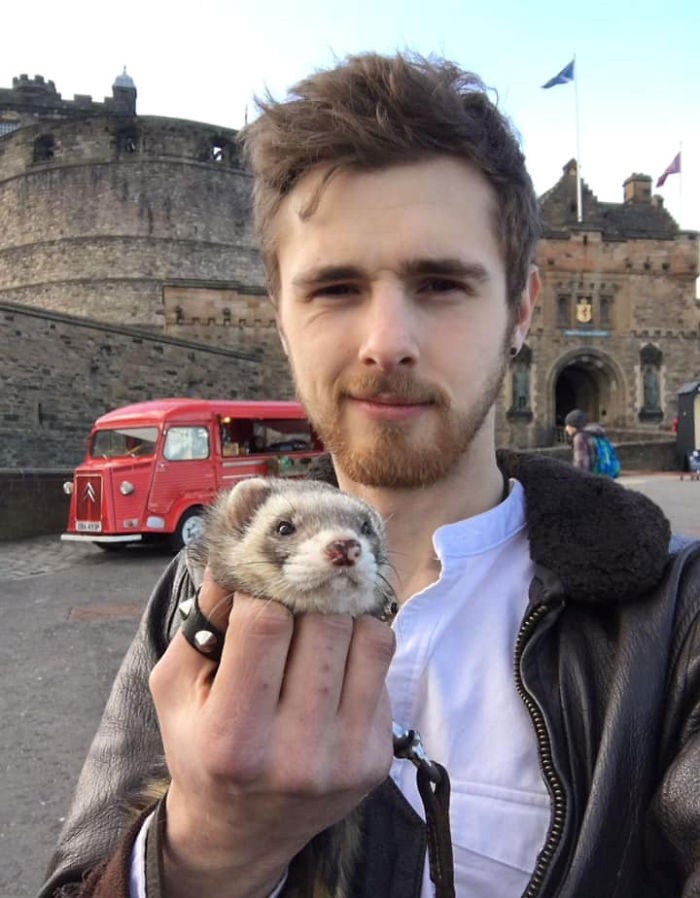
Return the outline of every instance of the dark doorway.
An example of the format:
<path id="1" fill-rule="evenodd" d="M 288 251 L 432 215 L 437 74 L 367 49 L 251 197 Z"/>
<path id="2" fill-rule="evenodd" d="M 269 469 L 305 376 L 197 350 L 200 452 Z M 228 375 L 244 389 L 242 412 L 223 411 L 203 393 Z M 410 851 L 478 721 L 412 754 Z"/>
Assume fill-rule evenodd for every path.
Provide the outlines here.
<path id="1" fill-rule="evenodd" d="M 589 363 L 581 362 L 576 362 L 564 368 L 557 381 L 555 391 L 555 426 L 559 428 L 563 427 L 566 414 L 577 407 L 586 412 L 590 422 L 599 420 L 603 411 L 600 407 L 600 382 L 601 372 Z"/>

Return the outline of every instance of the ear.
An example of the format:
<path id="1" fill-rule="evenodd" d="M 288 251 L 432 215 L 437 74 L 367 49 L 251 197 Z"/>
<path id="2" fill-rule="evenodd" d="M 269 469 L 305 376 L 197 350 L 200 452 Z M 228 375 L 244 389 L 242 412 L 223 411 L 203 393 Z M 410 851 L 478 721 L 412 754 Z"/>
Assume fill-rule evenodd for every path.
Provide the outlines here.
<path id="1" fill-rule="evenodd" d="M 264 478 L 256 477 L 241 481 L 229 492 L 225 500 L 226 504 L 226 516 L 229 523 L 235 530 L 242 530 L 252 519 L 257 510 L 272 492 L 270 484 Z"/>
<path id="2" fill-rule="evenodd" d="M 530 328 L 533 312 L 540 293 L 541 284 L 538 267 L 533 264 L 530 268 L 526 286 L 521 295 L 518 306 L 514 332 L 512 336 L 511 345 L 520 349 L 525 341 Z"/>

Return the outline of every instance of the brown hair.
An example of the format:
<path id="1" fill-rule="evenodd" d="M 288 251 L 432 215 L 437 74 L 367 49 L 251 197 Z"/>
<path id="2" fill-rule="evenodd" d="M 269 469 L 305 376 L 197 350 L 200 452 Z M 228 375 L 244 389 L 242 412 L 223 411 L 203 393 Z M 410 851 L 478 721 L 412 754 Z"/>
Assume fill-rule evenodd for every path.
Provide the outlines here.
<path id="1" fill-rule="evenodd" d="M 509 303 L 515 308 L 526 283 L 539 231 L 539 206 L 513 127 L 489 98 L 482 80 L 451 62 L 401 54 L 390 57 L 369 53 L 350 57 L 334 69 L 313 74 L 293 87 L 285 100 L 279 102 L 268 96 L 257 103 L 262 115 L 240 133 L 254 179 L 253 200 L 255 220 L 271 294 L 275 297 L 280 287 L 273 224 L 281 203 L 302 177 L 318 165 L 328 167 L 320 189 L 339 169 L 374 170 L 445 154 L 472 163 L 484 174 L 497 196 L 495 231 L 504 256 Z"/>

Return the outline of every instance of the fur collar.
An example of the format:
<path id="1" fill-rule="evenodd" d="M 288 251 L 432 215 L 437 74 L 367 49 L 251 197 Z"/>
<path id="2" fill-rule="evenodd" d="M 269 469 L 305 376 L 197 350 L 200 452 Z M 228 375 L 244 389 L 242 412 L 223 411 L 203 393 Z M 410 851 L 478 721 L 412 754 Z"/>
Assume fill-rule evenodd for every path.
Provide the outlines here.
<path id="1" fill-rule="evenodd" d="M 522 483 L 526 498 L 526 516 L 531 559 L 558 577 L 566 596 L 575 601 L 591 603 L 622 603 L 633 600 L 652 589 L 660 580 L 668 559 L 670 525 L 660 509 L 646 496 L 617 484 L 611 479 L 581 472 L 569 464 L 540 455 L 499 450 L 497 454 L 498 464 L 507 476 L 516 478 Z M 338 485 L 329 456 L 323 456 L 314 463 L 308 475 Z"/>

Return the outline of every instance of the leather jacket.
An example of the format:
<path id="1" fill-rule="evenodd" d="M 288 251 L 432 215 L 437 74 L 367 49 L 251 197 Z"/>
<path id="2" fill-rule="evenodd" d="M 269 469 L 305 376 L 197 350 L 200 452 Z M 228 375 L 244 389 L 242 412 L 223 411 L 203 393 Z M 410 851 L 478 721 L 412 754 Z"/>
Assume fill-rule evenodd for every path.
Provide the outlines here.
<path id="1" fill-rule="evenodd" d="M 525 488 L 528 535 L 535 572 L 515 651 L 515 682 L 531 717 L 538 742 L 542 770 L 551 798 L 550 829 L 523 898 L 691 898 L 700 894 L 700 544 L 669 555 L 669 525 L 660 510 L 641 494 L 542 456 L 499 452 L 499 464 L 506 475 L 517 478 Z M 79 781 L 75 797 L 40 897 L 74 894 L 73 885 L 114 851 L 127 827 L 123 798 L 135 792 L 162 749 L 147 684 L 148 675 L 178 626 L 177 604 L 191 594 L 199 576 L 184 554 L 169 566 L 155 589 L 116 680 Z M 365 842 L 352 893 L 354 898 L 417 898 L 425 854 L 425 826 L 389 779 L 367 797 Z M 129 837 L 79 893 L 86 898 L 125 898 Z M 294 862 L 284 898 L 296 898 Z M 332 479 L 330 467 L 322 476 Z"/>

